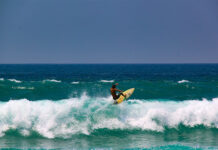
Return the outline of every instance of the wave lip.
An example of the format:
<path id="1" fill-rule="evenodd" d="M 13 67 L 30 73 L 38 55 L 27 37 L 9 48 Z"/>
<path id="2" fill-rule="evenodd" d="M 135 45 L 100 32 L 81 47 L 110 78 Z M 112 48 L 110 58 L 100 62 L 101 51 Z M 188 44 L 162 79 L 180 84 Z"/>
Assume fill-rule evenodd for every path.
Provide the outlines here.
<path id="1" fill-rule="evenodd" d="M 186 80 L 181 80 L 177 82 L 180 83 L 187 83 L 191 81 Z"/>
<path id="2" fill-rule="evenodd" d="M 53 82 L 60 83 L 61 81 L 60 80 L 50 79 L 45 79 L 47 80 L 43 80 L 43 82 Z"/>
<path id="3" fill-rule="evenodd" d="M 101 80 L 98 82 L 109 83 L 113 83 L 115 81 L 113 80 Z"/>
<path id="4" fill-rule="evenodd" d="M 22 81 L 14 79 L 8 79 L 9 81 L 17 83 L 21 83 Z"/>

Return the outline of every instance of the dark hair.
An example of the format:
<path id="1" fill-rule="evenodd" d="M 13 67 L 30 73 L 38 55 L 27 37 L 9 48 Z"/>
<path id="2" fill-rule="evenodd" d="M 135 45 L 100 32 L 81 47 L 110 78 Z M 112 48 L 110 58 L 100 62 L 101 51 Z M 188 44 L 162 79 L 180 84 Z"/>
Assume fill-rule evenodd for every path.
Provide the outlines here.
<path id="1" fill-rule="evenodd" d="M 112 84 L 112 88 L 116 88 L 116 87 L 115 83 L 113 86 Z"/>

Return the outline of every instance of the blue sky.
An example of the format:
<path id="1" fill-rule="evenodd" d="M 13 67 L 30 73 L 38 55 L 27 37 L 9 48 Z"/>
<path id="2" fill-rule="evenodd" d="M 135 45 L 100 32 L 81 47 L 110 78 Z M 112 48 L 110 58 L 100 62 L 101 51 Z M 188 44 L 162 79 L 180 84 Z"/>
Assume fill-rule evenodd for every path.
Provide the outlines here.
<path id="1" fill-rule="evenodd" d="M 0 0 L 0 63 L 218 63 L 218 0 L 118 0 Z"/>

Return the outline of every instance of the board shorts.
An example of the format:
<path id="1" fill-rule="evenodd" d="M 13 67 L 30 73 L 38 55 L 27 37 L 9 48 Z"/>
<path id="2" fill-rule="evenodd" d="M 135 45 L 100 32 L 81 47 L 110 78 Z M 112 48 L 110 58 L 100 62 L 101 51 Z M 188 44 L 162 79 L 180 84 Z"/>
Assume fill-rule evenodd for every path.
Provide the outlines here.
<path id="1" fill-rule="evenodd" d="M 119 93 L 115 99 L 114 100 L 120 99 L 119 98 L 121 95 L 121 93 Z"/>

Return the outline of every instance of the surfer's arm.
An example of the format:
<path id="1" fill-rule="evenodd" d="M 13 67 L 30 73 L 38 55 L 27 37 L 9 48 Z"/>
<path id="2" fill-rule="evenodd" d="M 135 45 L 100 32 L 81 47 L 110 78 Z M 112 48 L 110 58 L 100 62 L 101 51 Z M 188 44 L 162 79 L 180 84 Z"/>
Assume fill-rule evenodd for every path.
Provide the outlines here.
<path id="1" fill-rule="evenodd" d="M 115 89 L 115 91 L 117 91 L 121 93 L 124 92 L 118 89 Z"/>
<path id="2" fill-rule="evenodd" d="M 122 93 L 124 92 L 118 89 L 115 90 L 119 92 L 120 92 L 122 96 L 126 97 L 127 96 Z"/>
<path id="3" fill-rule="evenodd" d="M 125 97 L 126 99 L 126 95 L 121 92 L 121 95 Z"/>

